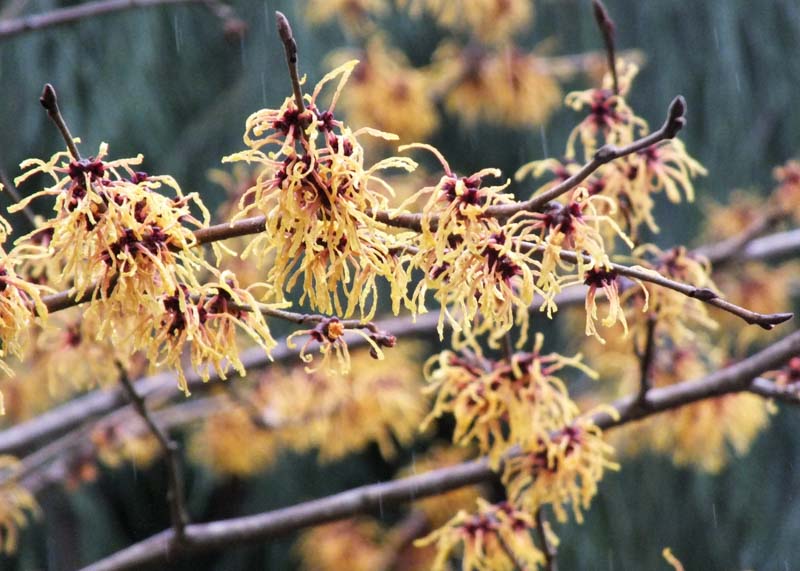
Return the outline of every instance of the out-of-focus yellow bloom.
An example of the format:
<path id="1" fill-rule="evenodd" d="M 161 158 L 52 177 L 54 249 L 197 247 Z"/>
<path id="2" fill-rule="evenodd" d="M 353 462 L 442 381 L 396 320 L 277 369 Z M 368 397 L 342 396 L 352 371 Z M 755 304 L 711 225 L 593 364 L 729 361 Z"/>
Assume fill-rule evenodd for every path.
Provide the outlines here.
<path id="1" fill-rule="evenodd" d="M 19 529 L 27 525 L 29 516 L 38 514 L 38 507 L 34 497 L 28 490 L 21 486 L 17 480 L 16 474 L 20 466 L 18 460 L 12 456 L 2 455 L 0 459 L 0 504 L 0 535 L 3 539 L 0 543 L 0 552 L 12 553 L 16 550 L 19 538 Z"/>
<path id="2" fill-rule="evenodd" d="M 580 356 L 569 358 L 553 353 L 544 356 L 540 352 L 544 337 L 539 333 L 532 353 L 515 354 L 511 362 L 498 362 L 488 366 L 480 361 L 445 351 L 429 360 L 425 368 L 425 376 L 430 384 L 425 391 L 436 394 L 436 401 L 423 426 L 444 414 L 454 414 L 456 425 L 453 436 L 454 443 L 465 445 L 476 440 L 482 453 L 487 453 L 493 466 L 499 465 L 502 456 L 513 444 L 526 445 L 548 437 L 550 431 L 561 429 L 575 417 L 578 409 L 570 399 L 565 386 L 555 373 L 567 366 L 575 367 L 594 377 L 593 372 L 581 363 Z"/>
<path id="3" fill-rule="evenodd" d="M 189 445 L 189 453 L 192 458 L 217 473 L 242 477 L 251 476 L 268 468 L 277 457 L 280 446 L 280 435 L 277 429 L 269 429 L 257 425 L 247 410 L 239 405 L 214 414 L 208 417 L 197 431 L 193 433 Z"/>
<path id="4" fill-rule="evenodd" d="M 793 160 L 780 167 L 774 169 L 774 176 L 779 185 L 774 194 L 774 199 L 778 206 L 785 212 L 791 214 L 796 222 L 800 223 L 800 162 Z"/>
<path id="5" fill-rule="evenodd" d="M 545 563 L 545 555 L 533 542 L 531 531 L 536 525 L 531 512 L 521 510 L 507 502 L 492 505 L 479 497 L 477 513 L 470 514 L 462 510 L 446 524 L 426 537 L 415 542 L 416 545 L 423 546 L 435 543 L 438 551 L 437 557 L 431 568 L 432 571 L 444 571 L 449 568 L 446 561 L 453 555 L 462 552 L 461 571 L 512 571 L 519 568 L 535 570 Z"/>
<path id="6" fill-rule="evenodd" d="M 502 479 L 510 499 L 517 505 L 523 506 L 527 512 L 534 513 L 543 505 L 550 503 L 558 520 L 564 523 L 567 519 L 566 504 L 571 504 L 573 514 L 579 524 L 583 521 L 582 511 L 588 508 L 598 489 L 597 484 L 601 480 L 606 469 L 618 470 L 620 466 L 610 460 L 614 449 L 603 440 L 602 431 L 587 417 L 580 417 L 575 422 L 559 431 L 523 448 L 523 454 L 510 458 L 505 462 Z"/>
<path id="7" fill-rule="evenodd" d="M 374 32 L 371 18 L 385 15 L 390 10 L 390 2 L 386 0 L 309 0 L 306 12 L 310 23 L 315 25 L 331 21 L 335 18 L 339 21 L 340 25 L 352 33 L 364 35 Z"/>
<path id="8" fill-rule="evenodd" d="M 249 149 L 224 158 L 225 162 L 244 161 L 261 165 L 256 184 L 243 195 L 237 220 L 257 212 L 266 215 L 266 232 L 252 240 L 244 255 L 254 254 L 261 258 L 274 252 L 275 260 L 267 279 L 279 294 L 301 284 L 303 291 L 301 303 L 307 300 L 313 308 L 326 313 L 347 316 L 357 311 L 364 320 L 372 319 L 377 297 L 376 276 L 384 276 L 393 286 L 399 260 L 393 253 L 391 236 L 385 232 L 385 226 L 375 220 L 375 212 L 386 209 L 392 190 L 376 173 L 389 168 L 413 170 L 417 164 L 406 158 L 391 157 L 367 168 L 358 136 L 365 134 L 391 139 L 397 136 L 366 128 L 354 132 L 334 117 L 334 110 L 345 83 L 358 63 L 352 60 L 327 74 L 310 95 L 305 95 L 305 110 L 298 109 L 293 98 L 288 97 L 280 108 L 257 111 L 247 119 L 244 141 Z M 326 110 L 320 109 L 320 94 L 324 86 L 338 78 L 338 85 Z"/>
<path id="9" fill-rule="evenodd" d="M 428 75 L 410 65 L 401 51 L 387 47 L 384 41 L 377 36 L 370 40 L 362 52 L 356 53 L 361 62 L 354 72 L 347 90 L 342 93 L 340 104 L 350 123 L 357 125 L 370 125 L 387 132 L 397 134 L 402 142 L 426 140 L 438 126 L 439 120 Z M 352 50 L 334 52 L 330 57 L 334 61 L 352 59 L 355 54 Z"/>
<path id="10" fill-rule="evenodd" d="M 309 571 L 337 571 L 346 569 L 350 571 L 376 571 L 384 569 L 389 560 L 390 555 L 381 544 L 384 540 L 385 532 L 377 522 L 367 519 L 353 519 L 340 521 L 316 527 L 304 533 L 295 548 L 303 561 L 302 569 Z"/>
<path id="11" fill-rule="evenodd" d="M 746 454 L 755 438 L 769 423 L 769 405 L 763 398 L 747 393 L 737 393 L 709 399 L 677 408 L 644 420 L 631 427 L 623 427 L 614 433 L 612 440 L 622 450 L 631 453 L 650 450 L 669 455 L 677 465 L 692 465 L 707 472 L 718 473 L 728 462 L 732 452 L 740 456 Z M 665 387 L 682 381 L 700 378 L 710 371 L 722 367 L 724 352 L 701 337 L 697 337 L 690 343 L 670 346 L 669 341 L 657 338 L 657 350 L 650 368 L 650 379 L 653 387 Z M 638 360 L 631 354 L 623 376 L 622 389 L 625 393 L 636 392 L 639 381 Z M 611 358 L 607 355 L 603 359 Z"/>
<path id="12" fill-rule="evenodd" d="M 434 63 L 428 71 L 433 92 L 442 94 L 447 111 L 458 120 L 468 125 L 474 125 L 480 121 L 516 128 L 532 127 L 544 124 L 558 107 L 561 100 L 561 89 L 556 80 L 543 71 L 538 56 L 511 46 L 491 53 L 475 46 L 464 48 L 448 43 L 439 48 L 434 56 Z"/>
<path id="13" fill-rule="evenodd" d="M 141 468 L 147 468 L 161 455 L 163 451 L 157 439 L 138 418 L 123 423 L 121 422 L 103 424 L 92 431 L 91 438 L 97 458 L 104 464 L 112 468 L 118 467 L 125 462 L 129 462 Z"/>
<path id="14" fill-rule="evenodd" d="M 425 10 L 434 16 L 438 25 L 457 31 L 463 31 L 485 43 L 510 43 L 515 34 L 530 27 L 533 19 L 533 0 L 401 0 L 400 6 L 408 5 L 412 15 L 418 16 Z"/>
<path id="15" fill-rule="evenodd" d="M 468 509 L 482 493 L 478 485 L 462 487 L 445 493 L 431 496 L 417 500 L 413 503 L 413 507 L 423 512 L 432 528 L 443 526 L 458 510 Z M 424 457 L 414 459 L 411 466 L 399 471 L 398 477 L 407 477 L 458 464 L 467 460 L 470 456 L 467 450 L 448 446 L 436 446 L 426 452 Z"/>
<path id="16" fill-rule="evenodd" d="M 289 422 L 281 436 L 292 447 L 300 450 L 318 448 L 320 461 L 331 461 L 362 450 L 370 443 L 376 442 L 383 456 L 390 459 L 396 452 L 396 442 L 403 446 L 410 444 L 416 435 L 426 410 L 426 400 L 419 389 L 418 370 L 413 366 L 413 345 L 408 348 L 394 350 L 383 361 L 375 361 L 365 349 L 354 353 L 352 373 L 344 375 L 328 372 L 303 373 L 299 370 L 284 378 L 265 378 L 264 401 L 270 404 L 272 418 L 279 424 Z"/>

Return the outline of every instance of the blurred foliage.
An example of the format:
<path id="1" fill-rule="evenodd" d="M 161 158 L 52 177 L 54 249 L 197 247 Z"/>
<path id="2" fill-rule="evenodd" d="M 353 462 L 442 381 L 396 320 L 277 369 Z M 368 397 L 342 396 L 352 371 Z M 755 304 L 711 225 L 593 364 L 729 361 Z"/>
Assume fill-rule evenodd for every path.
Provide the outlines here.
<path id="1" fill-rule="evenodd" d="M 198 190 L 212 209 L 222 198 L 222 190 L 207 179 L 207 169 L 219 167 L 220 157 L 240 148 L 243 121 L 255 109 L 280 102 L 289 90 L 284 60 L 273 22 L 273 10 L 282 9 L 293 20 L 302 66 L 312 85 L 324 72 L 323 58 L 332 47 L 355 47 L 357 42 L 333 24 L 314 28 L 305 25 L 304 2 L 241 0 L 233 4 L 250 29 L 242 41 L 226 42 L 219 22 L 202 8 L 182 7 L 132 11 L 0 41 L 0 75 L 4 96 L 0 111 L 0 166 L 13 177 L 19 162 L 29 156 L 50 156 L 62 143 L 36 101 L 45 82 L 54 83 L 71 130 L 91 148 L 108 140 L 113 157 L 144 153 L 146 171 L 175 175 L 186 191 Z M 681 137 L 711 175 L 698 183 L 699 202 L 724 199 L 735 188 L 771 189 L 771 168 L 798 154 L 800 115 L 796 101 L 800 70 L 800 4 L 795 0 L 750 1 L 606 0 L 618 30 L 618 48 L 639 48 L 647 58 L 630 102 L 654 126 L 660 124 L 670 98 L 683 93 L 689 104 L 689 123 Z M 799 560 L 800 502 L 794 495 L 800 484 L 799 417 L 790 409 L 779 414 L 746 458 L 735 461 L 718 477 L 672 467 L 666 458 L 643 456 L 625 461 L 622 471 L 607 476 L 584 525 L 557 526 L 561 541 L 559 562 L 562 569 L 666 569 L 660 550 L 668 544 L 688 569 L 788 569 Z M 102 474 L 98 482 L 76 492 L 50 491 L 41 500 L 45 516 L 23 534 L 21 551 L 15 559 L 0 559 L 0 569 L 70 569 L 78 562 L 88 562 L 169 526 L 161 464 L 143 470 L 130 467 Z M 387 465 L 374 446 L 365 453 L 319 468 L 311 455 L 283 455 L 269 472 L 249 480 L 216 477 L 197 467 L 189 471 L 187 485 L 191 510 L 199 521 L 259 512 L 391 477 L 411 452 Z M 576 116 L 562 109 L 546 127 L 532 131 L 484 126 L 464 127 L 448 119 L 431 141 L 463 172 L 494 165 L 509 174 L 525 162 L 560 152 Z M 602 48 L 587 0 L 540 0 L 533 29 L 522 37 L 527 47 L 551 37 L 555 56 Z M 291 538 L 186 560 L 170 568 L 188 570 L 291 569 L 296 563 Z M 412 20 L 398 12 L 386 16 L 392 41 L 417 65 L 428 64 L 438 32 L 430 22 Z M 662 230 L 657 243 L 691 242 L 700 219 L 699 209 L 664 204 L 658 216 Z M 25 12 L 36 13 L 73 2 L 30 0 Z"/>

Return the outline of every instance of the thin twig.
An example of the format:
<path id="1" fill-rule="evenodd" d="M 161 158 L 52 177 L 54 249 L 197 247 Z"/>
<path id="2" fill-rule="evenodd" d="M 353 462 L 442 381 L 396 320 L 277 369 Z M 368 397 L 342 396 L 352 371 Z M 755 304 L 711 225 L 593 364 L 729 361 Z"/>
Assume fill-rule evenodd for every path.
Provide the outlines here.
<path id="1" fill-rule="evenodd" d="M 646 404 L 647 400 L 647 392 L 652 388 L 651 377 L 651 371 L 655 348 L 655 332 L 657 320 L 654 315 L 649 315 L 647 319 L 644 350 L 638 355 L 640 363 L 640 389 L 638 399 L 640 403 Z"/>
<path id="2" fill-rule="evenodd" d="M 601 0 L 592 0 L 593 10 L 595 19 L 603 37 L 606 50 L 608 67 L 612 77 L 614 94 L 619 95 L 620 91 L 616 64 L 615 49 L 615 26 L 613 20 L 611 19 L 605 6 Z"/>
<path id="3" fill-rule="evenodd" d="M 229 7 L 215 0 L 101 0 L 53 10 L 45 13 L 26 16 L 10 20 L 0 21 L 0 40 L 10 38 L 20 34 L 70 24 L 106 14 L 136 9 L 168 5 L 196 4 L 206 7 L 210 12 L 224 21 L 226 28 L 232 28 L 233 24 L 237 21 Z"/>
<path id="4" fill-rule="evenodd" d="M 303 113 L 305 109 L 298 70 L 298 49 L 297 44 L 294 38 L 291 26 L 285 15 L 279 11 L 275 12 L 278 33 L 283 44 L 294 96 L 296 106 L 299 112 Z"/>
<path id="5" fill-rule="evenodd" d="M 376 510 L 381 506 L 387 506 L 444 493 L 451 490 L 496 478 L 485 458 L 391 482 L 360 487 L 324 498 L 261 514 L 190 526 L 186 527 L 186 540 L 179 551 L 169 554 L 174 560 L 189 553 L 229 548 L 234 545 L 266 540 L 300 529 Z M 647 407 L 640 407 L 637 393 L 614 402 L 611 406 L 620 413 L 616 417 L 603 412 L 593 417 L 595 424 L 605 430 L 707 398 L 749 390 L 752 380 L 764 372 L 778 367 L 800 351 L 800 331 L 796 331 L 758 353 L 729 367 L 695 380 L 685 381 L 671 386 L 651 389 Z M 173 535 L 172 530 L 166 530 L 87 567 L 84 571 L 114 571 L 137 568 L 165 560 Z"/>
<path id="6" fill-rule="evenodd" d="M 8 192 L 14 202 L 17 203 L 21 202 L 22 198 L 18 190 L 6 173 L 5 169 L 0 168 L 0 184 L 2 184 L 4 190 Z M 22 211 L 29 225 L 31 230 L 35 229 L 37 226 L 36 217 L 28 205 L 22 209 Z"/>
<path id="7" fill-rule="evenodd" d="M 120 384 L 127 395 L 132 405 L 157 440 L 164 454 L 169 479 L 167 497 L 172 525 L 172 544 L 179 545 L 183 541 L 188 520 L 188 513 L 186 509 L 178 446 L 155 422 L 151 416 L 144 398 L 138 394 L 125 369 L 122 365 L 118 364 Z"/>
<path id="8" fill-rule="evenodd" d="M 59 109 L 56 92 L 52 85 L 48 83 L 44 86 L 42 94 L 40 97 L 40 102 L 47 112 L 49 116 L 56 126 L 61 134 L 73 159 L 77 161 L 81 161 L 81 155 Z"/>

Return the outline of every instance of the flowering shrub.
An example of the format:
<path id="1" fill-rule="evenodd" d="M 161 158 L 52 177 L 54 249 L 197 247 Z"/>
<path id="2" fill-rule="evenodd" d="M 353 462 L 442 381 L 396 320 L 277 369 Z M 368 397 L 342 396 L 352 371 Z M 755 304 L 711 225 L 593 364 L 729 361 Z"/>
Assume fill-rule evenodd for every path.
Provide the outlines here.
<path id="1" fill-rule="evenodd" d="M 234 169 L 211 174 L 229 193 L 216 225 L 198 193 L 185 193 L 172 177 L 138 171 L 144 158 L 112 159 L 106 144 L 86 158 L 66 126 L 51 85 L 40 100 L 61 131 L 67 148 L 46 159 L 26 159 L 14 181 L 27 195 L 8 210 L 13 214 L 45 202 L 50 211 L 25 235 L 2 219 L 0 241 L 16 240 L 0 253 L 0 352 L 8 418 L 17 423 L 96 385 L 118 385 L 131 405 L 74 436 L 63 479 L 75 487 L 98 476 L 94 464 L 166 463 L 172 530 L 123 564 L 142 564 L 197 548 L 328 523 L 303 535 L 296 550 L 308 569 L 446 569 L 457 558 L 462 570 L 553 569 L 559 538 L 547 519 L 582 522 L 608 471 L 620 469 L 619 453 L 653 450 L 715 473 L 735 454 L 744 454 L 769 420 L 770 403 L 755 395 L 797 400 L 798 335 L 777 342 L 763 333 L 788 320 L 791 268 L 767 273 L 757 258 L 744 276 L 725 268 L 759 236 L 779 224 L 796 223 L 800 167 L 793 161 L 775 170 L 778 186 L 764 217 L 738 205 L 711 205 L 706 248 L 661 248 L 645 240 L 657 233 L 656 204 L 695 201 L 697 179 L 707 173 L 677 137 L 686 121 L 684 98 L 674 98 L 662 127 L 653 130 L 629 102 L 639 66 L 608 49 L 609 68 L 598 86 L 565 94 L 564 104 L 578 115 L 562 155 L 526 162 L 510 178 L 491 166 L 458 173 L 440 150 L 425 141 L 442 123 L 435 101 L 465 124 L 541 125 L 562 100 L 558 72 L 512 43 L 535 17 L 531 1 L 438 2 L 412 0 L 398 3 L 414 17 L 432 16 L 438 25 L 473 39 L 465 47 L 447 40 L 437 47 L 429 68 L 417 69 L 384 38 L 375 35 L 358 50 L 337 51 L 329 60 L 334 66 L 311 90 L 298 70 L 298 46 L 285 16 L 276 15 L 292 81 L 281 104 L 252 113 L 244 125 L 243 149 L 221 159 Z M 168 433 L 191 423 L 190 457 L 220 475 L 249 476 L 270 468 L 284 451 L 315 451 L 320 464 L 336 461 L 374 445 L 386 461 L 398 461 L 419 436 L 436 444 L 387 488 L 356 490 L 291 513 L 255 516 L 249 527 L 189 525 L 178 450 Z M 0 466 L 0 528 L 8 551 L 37 504 L 18 476 L 25 463 L 3 456 Z M 371 32 L 390 8 L 388 1 L 308 2 L 313 22 L 336 19 L 355 36 Z M 416 500 L 407 518 L 394 527 L 368 519 L 333 522 L 381 506 L 384 490 L 390 501 Z M 565 312 L 568 334 L 585 342 L 583 352 L 546 350 L 544 328 Z M 446 347 L 419 366 L 420 346 L 407 340 L 433 328 Z M 220 384 L 233 372 L 241 376 L 275 359 L 257 382 Z M 211 392 L 168 407 L 175 385 L 184 394 Z M 605 430 L 651 416 L 609 441 Z M 601 3 L 594 2 L 602 31 L 611 25 Z M 492 477 L 499 485 L 492 491 L 474 485 Z M 279 343 L 280 321 L 294 328 Z M 667 548 L 664 557 L 678 569 L 680 564 Z M 435 175 L 419 165 L 432 157 Z M 50 391 L 30 388 L 41 377 Z M 395 317 L 374 321 L 388 307 Z"/>

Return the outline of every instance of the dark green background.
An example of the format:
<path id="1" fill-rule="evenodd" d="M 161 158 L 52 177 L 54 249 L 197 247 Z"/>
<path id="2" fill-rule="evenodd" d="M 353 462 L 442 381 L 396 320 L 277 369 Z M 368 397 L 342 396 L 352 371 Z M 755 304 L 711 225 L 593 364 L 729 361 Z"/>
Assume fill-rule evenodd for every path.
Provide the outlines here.
<path id="1" fill-rule="evenodd" d="M 206 180 L 206 170 L 219 165 L 219 157 L 240 149 L 244 119 L 257 108 L 277 105 L 289 91 L 283 59 L 271 15 L 278 8 L 291 17 L 301 49 L 302 68 L 313 84 L 322 74 L 321 58 L 331 46 L 353 45 L 335 26 L 309 29 L 292 2 L 239 1 L 233 4 L 251 27 L 242 43 L 224 41 L 219 23 L 202 8 L 153 9 L 109 16 L 71 26 L 0 41 L 0 166 L 15 176 L 17 163 L 29 156 L 47 157 L 62 144 L 36 101 L 45 82 L 56 85 L 65 116 L 88 154 L 108 140 L 113 156 L 145 155 L 145 171 L 173 174 L 186 190 L 197 190 L 213 206 L 220 191 Z M 711 175 L 698 183 L 698 196 L 723 199 L 732 188 L 770 189 L 772 167 L 798 154 L 800 139 L 800 3 L 795 0 L 652 0 L 606 1 L 617 24 L 619 48 L 640 48 L 648 58 L 631 98 L 634 108 L 654 125 L 660 123 L 669 100 L 680 92 L 689 103 L 689 123 L 682 137 L 691 153 L 709 169 Z M 620 473 L 607 476 L 584 524 L 557 527 L 561 539 L 560 569 L 668 569 L 659 553 L 669 545 L 690 570 L 800 570 L 800 501 L 794 495 L 800 487 L 800 415 L 789 409 L 775 418 L 747 458 L 736 461 L 718 478 L 673 468 L 667 459 L 646 456 L 626 463 Z M 53 489 L 41 498 L 45 516 L 25 534 L 19 558 L 0 560 L 1 569 L 72 569 L 168 526 L 161 469 L 142 471 L 127 467 L 103 474 L 99 482 L 71 495 Z M 198 469 L 187 475 L 192 513 L 199 520 L 258 512 L 391 477 L 393 469 L 372 450 L 350 460 L 319 469 L 311 457 L 285 456 L 274 470 L 253 481 L 218 480 Z M 494 165 L 511 174 L 523 162 L 561 151 L 575 114 L 561 111 L 545 129 L 510 131 L 483 125 L 468 130 L 449 120 L 432 140 L 461 172 Z M 599 48 L 601 44 L 586 0 L 540 1 L 534 30 L 524 40 L 530 44 L 552 36 L 558 40 L 558 55 Z M 174 569 L 291 569 L 293 565 L 289 538 L 260 546 L 241 548 L 176 565 Z M 416 63 L 426 63 L 438 33 L 434 26 L 397 15 L 387 27 Z M 661 206 L 658 219 L 663 230 L 657 241 L 665 245 L 691 241 L 701 219 L 698 207 Z M 37 13 L 67 2 L 32 0 L 27 11 Z"/>

